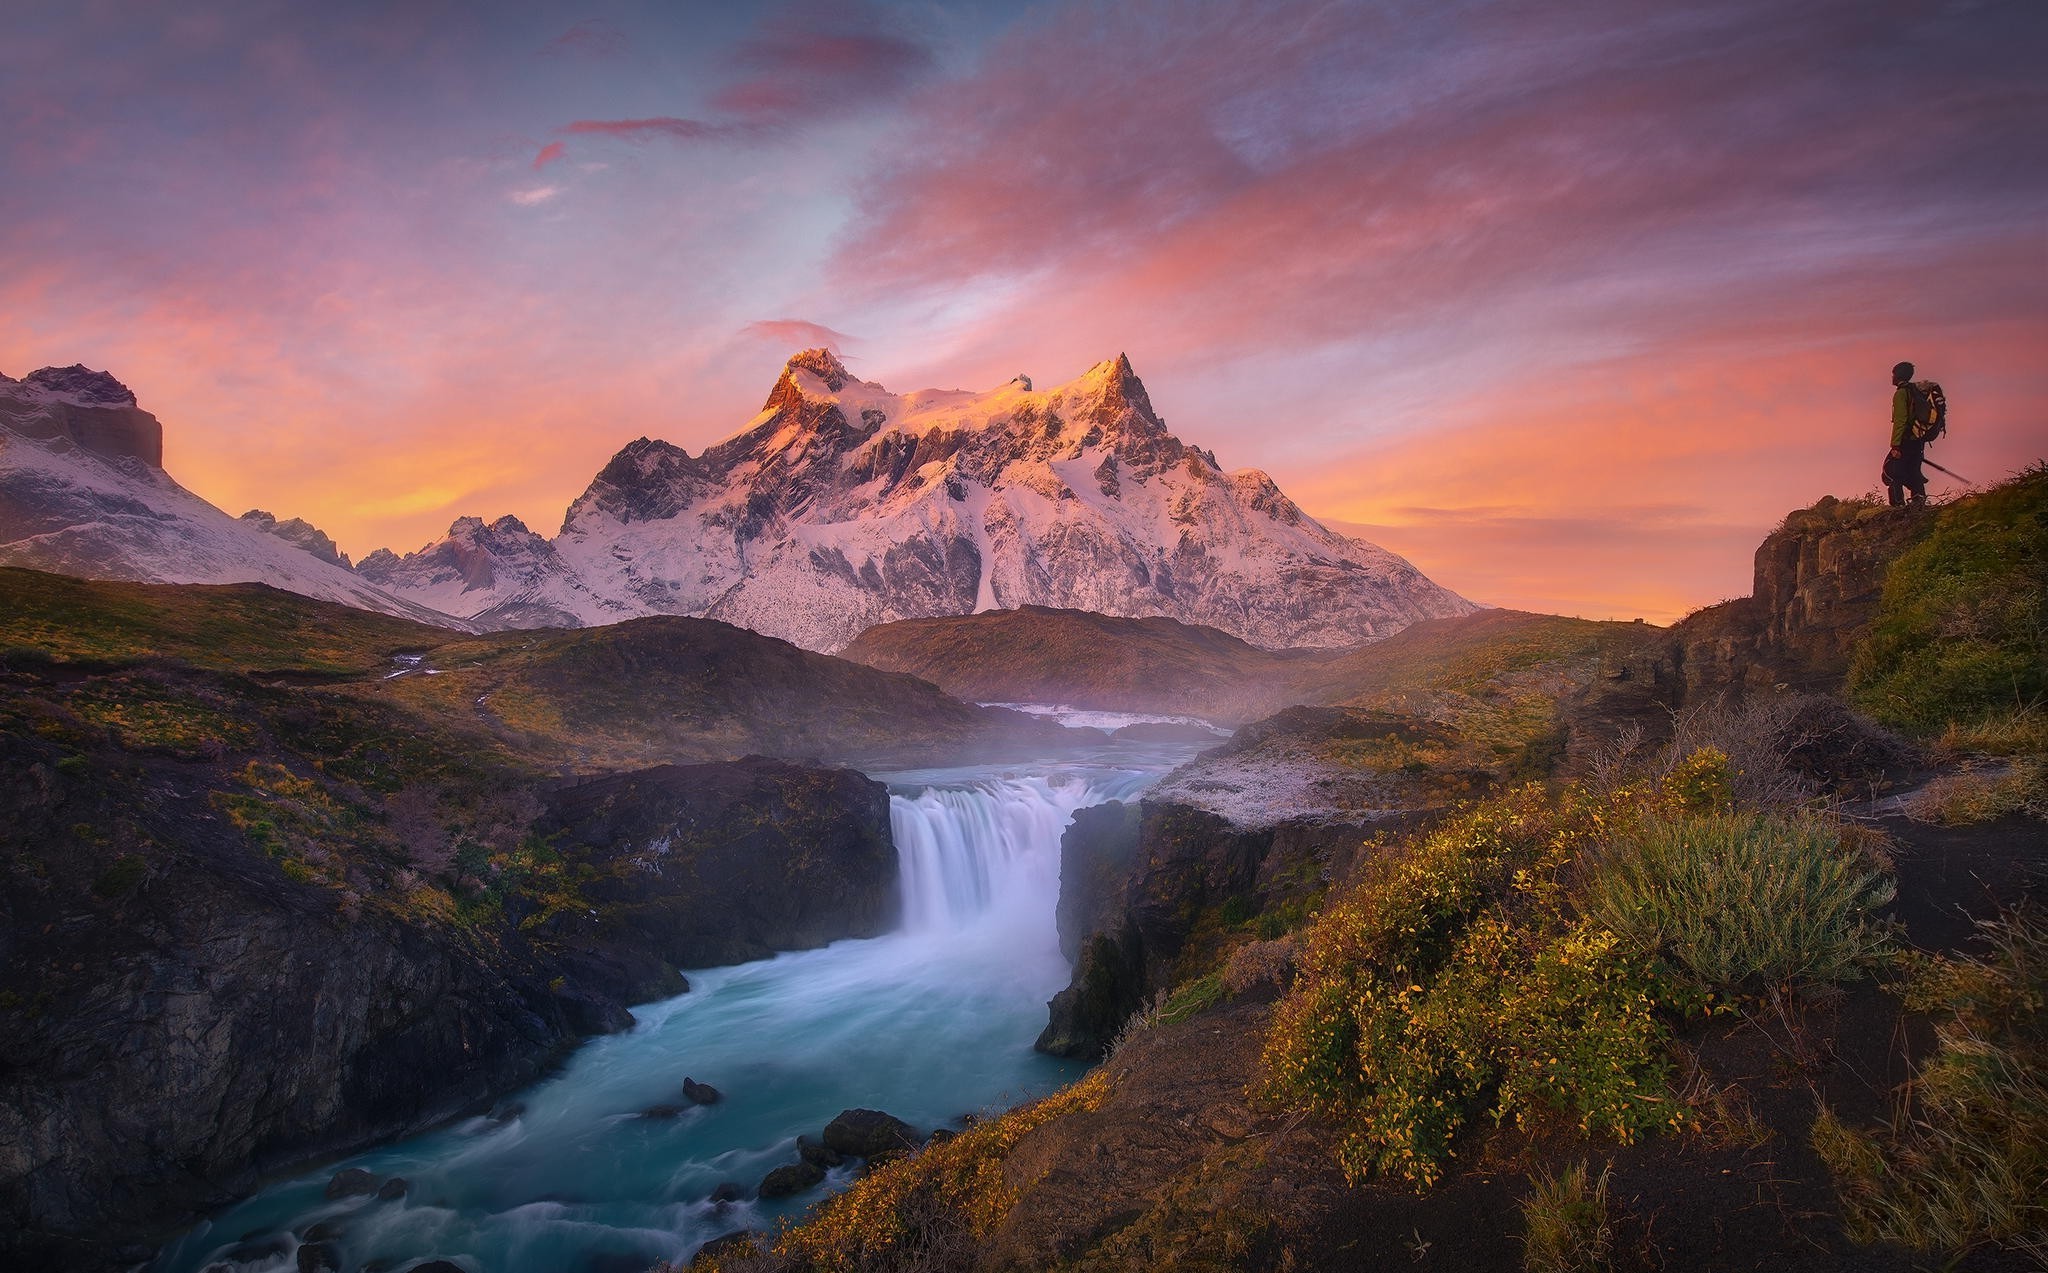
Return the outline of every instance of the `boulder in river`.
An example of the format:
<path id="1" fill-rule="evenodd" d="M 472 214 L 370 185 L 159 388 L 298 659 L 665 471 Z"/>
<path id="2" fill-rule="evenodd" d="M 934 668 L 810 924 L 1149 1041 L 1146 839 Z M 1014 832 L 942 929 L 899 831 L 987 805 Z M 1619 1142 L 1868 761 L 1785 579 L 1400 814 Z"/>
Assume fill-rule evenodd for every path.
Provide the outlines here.
<path id="1" fill-rule="evenodd" d="M 296 1266 L 299 1273 L 339 1273 L 341 1266 L 338 1248 L 330 1242 L 307 1242 L 300 1246 L 296 1254 Z"/>
<path id="2" fill-rule="evenodd" d="M 332 1199 L 375 1194 L 380 1183 L 374 1174 L 362 1168 L 346 1168 L 334 1174 L 325 1188 L 325 1197 Z"/>
<path id="3" fill-rule="evenodd" d="M 797 1149 L 801 1160 L 825 1170 L 840 1166 L 844 1161 L 844 1156 L 839 1152 L 823 1144 L 800 1135 L 797 1139 Z"/>
<path id="4" fill-rule="evenodd" d="M 665 1120 L 677 1118 L 683 1111 L 682 1107 L 668 1104 L 662 1104 L 649 1107 L 641 1112 L 637 1117 L 648 1120 Z"/>
<path id="5" fill-rule="evenodd" d="M 682 1085 L 683 1095 L 692 1103 L 698 1105 L 716 1104 L 722 1099 L 722 1095 L 718 1089 L 707 1083 L 699 1083 L 691 1077 L 686 1076 Z"/>
<path id="6" fill-rule="evenodd" d="M 721 1205 L 743 1200 L 746 1195 L 743 1187 L 736 1182 L 726 1181 L 715 1186 L 708 1197 L 710 1202 Z"/>
<path id="7" fill-rule="evenodd" d="M 410 1190 L 409 1181 L 402 1177 L 392 1177 L 381 1185 L 375 1194 L 379 1201 L 393 1201 L 404 1198 Z"/>
<path id="8" fill-rule="evenodd" d="M 921 1142 L 910 1125 L 884 1112 L 866 1109 L 850 1109 L 841 1112 L 823 1131 L 823 1140 L 826 1147 L 851 1157 L 871 1159 L 885 1153 L 916 1149 Z"/>

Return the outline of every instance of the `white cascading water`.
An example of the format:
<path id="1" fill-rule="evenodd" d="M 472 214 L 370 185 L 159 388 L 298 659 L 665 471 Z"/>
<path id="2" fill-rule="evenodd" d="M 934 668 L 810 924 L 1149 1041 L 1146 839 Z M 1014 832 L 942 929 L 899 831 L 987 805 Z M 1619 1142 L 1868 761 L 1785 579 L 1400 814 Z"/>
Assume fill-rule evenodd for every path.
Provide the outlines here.
<path id="1" fill-rule="evenodd" d="M 1050 920 L 1058 898 L 1060 837 L 1077 809 L 1116 797 L 1107 792 L 1128 787 L 1128 782 L 1063 774 L 988 779 L 965 787 L 926 787 L 914 796 L 894 795 L 891 801 L 892 831 L 900 859 L 903 930 L 913 933 L 941 933 L 991 923 L 1029 928 L 1031 919 Z"/>
<path id="2" fill-rule="evenodd" d="M 449 1259 L 494 1273 L 552 1273 L 686 1260 L 706 1240 L 742 1228 L 768 1229 L 818 1196 L 712 1204 L 707 1197 L 723 1181 L 751 1190 L 770 1169 L 795 1160 L 794 1141 L 850 1106 L 884 1109 L 925 1130 L 1048 1091 L 1080 1071 L 1030 1051 L 1050 996 L 1067 980 L 1055 933 L 1061 835 L 1077 808 L 1136 795 L 1191 749 L 1119 749 L 1093 763 L 903 774 L 892 780 L 891 823 L 899 854 L 903 922 L 899 932 L 737 966 L 689 972 L 690 993 L 637 1008 L 635 1029 L 586 1042 L 559 1074 L 512 1098 L 524 1108 L 515 1120 L 474 1119 L 382 1147 L 271 1187 L 175 1240 L 152 1267 L 158 1273 L 195 1273 L 216 1265 L 242 1273 L 296 1273 L 298 1246 L 310 1225 L 333 1220 L 344 1270 L 383 1260 L 400 1271 L 427 1259 Z M 328 1176 L 345 1165 L 409 1180 L 411 1192 L 400 1202 L 324 1198 Z M 685 1074 L 723 1090 L 724 1101 L 659 1119 L 640 1116 L 651 1107 L 676 1105 Z"/>

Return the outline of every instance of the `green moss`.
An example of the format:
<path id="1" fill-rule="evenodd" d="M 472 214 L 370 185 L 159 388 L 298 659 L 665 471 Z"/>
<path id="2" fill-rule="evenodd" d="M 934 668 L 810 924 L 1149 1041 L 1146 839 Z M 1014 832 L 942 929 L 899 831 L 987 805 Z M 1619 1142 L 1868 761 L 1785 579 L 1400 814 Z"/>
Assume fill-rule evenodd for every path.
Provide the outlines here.
<path id="1" fill-rule="evenodd" d="M 1877 617 L 1853 653 L 1848 690 L 1857 704 L 1882 721 L 1900 728 L 1932 733 L 1951 722 L 1973 722 L 2041 702 L 2048 694 L 2048 466 L 2037 465 L 2000 486 L 1940 510 L 1929 534 L 1891 564 Z"/>

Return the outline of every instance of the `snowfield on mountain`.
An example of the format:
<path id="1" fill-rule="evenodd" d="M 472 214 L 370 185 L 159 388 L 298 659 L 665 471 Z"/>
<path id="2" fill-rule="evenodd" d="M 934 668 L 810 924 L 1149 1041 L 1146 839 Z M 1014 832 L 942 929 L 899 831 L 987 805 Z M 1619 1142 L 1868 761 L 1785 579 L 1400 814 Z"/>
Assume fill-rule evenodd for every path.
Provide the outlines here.
<path id="1" fill-rule="evenodd" d="M 736 436 L 697 455 L 645 437 L 624 447 L 569 509 L 560 534 L 550 542 L 512 518 L 458 520 L 445 539 L 402 557 L 380 549 L 357 567 L 364 577 L 400 596 L 488 627 L 594 624 L 651 614 L 701 615 L 734 623 L 814 649 L 835 652 L 876 622 L 1038 605 L 1208 624 L 1264 647 L 1344 647 L 1384 637 L 1419 619 L 1460 615 L 1475 609 L 1396 555 L 1321 527 L 1257 470 L 1223 471 L 1212 454 L 1167 432 L 1125 357 L 1104 361 L 1071 382 L 1042 391 L 1021 376 L 989 392 L 927 390 L 902 395 L 854 378 L 830 351 L 808 350 L 789 360 L 759 414 Z"/>

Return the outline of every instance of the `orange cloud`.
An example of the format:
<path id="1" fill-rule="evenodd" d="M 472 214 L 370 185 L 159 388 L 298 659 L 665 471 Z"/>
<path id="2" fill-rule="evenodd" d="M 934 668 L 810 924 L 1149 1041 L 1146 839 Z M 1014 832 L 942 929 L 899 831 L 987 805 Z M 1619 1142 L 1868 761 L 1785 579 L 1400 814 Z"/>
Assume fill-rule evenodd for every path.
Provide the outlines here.
<path id="1" fill-rule="evenodd" d="M 550 163 L 564 158 L 567 153 L 566 142 L 551 142 L 541 147 L 534 160 L 532 166 L 535 171 L 543 169 Z"/>

